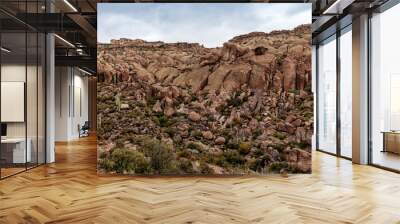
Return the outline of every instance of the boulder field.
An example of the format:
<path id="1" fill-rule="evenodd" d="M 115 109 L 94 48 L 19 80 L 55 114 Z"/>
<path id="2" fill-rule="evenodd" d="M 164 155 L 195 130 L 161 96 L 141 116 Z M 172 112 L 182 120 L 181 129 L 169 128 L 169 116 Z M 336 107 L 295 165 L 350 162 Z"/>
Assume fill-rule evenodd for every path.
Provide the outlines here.
<path id="1" fill-rule="evenodd" d="M 309 25 L 302 25 L 292 30 L 273 31 L 269 33 L 255 32 L 235 37 L 217 48 L 207 48 L 195 43 L 167 43 L 125 39 L 113 40 L 108 44 L 98 44 L 98 131 L 99 167 L 102 172 L 112 172 L 132 174 L 263 174 L 271 172 L 292 172 L 309 173 L 311 169 L 311 138 L 313 131 L 313 96 L 311 90 L 311 31 Z"/>

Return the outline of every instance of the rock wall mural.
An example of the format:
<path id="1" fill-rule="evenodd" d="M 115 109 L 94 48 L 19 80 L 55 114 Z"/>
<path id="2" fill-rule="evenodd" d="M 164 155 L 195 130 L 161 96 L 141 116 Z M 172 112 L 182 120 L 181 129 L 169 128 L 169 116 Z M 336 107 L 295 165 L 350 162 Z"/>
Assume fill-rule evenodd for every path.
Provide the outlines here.
<path id="1" fill-rule="evenodd" d="M 303 24 L 291 30 L 278 30 L 267 33 L 263 32 L 252 32 L 237 36 L 227 41 L 220 47 L 208 48 L 198 43 L 170 43 L 122 38 L 98 44 L 98 172 L 103 173 L 111 173 L 145 175 L 180 175 L 263 174 L 284 172 L 295 173 L 311 173 L 311 139 L 313 132 L 313 96 L 311 90 L 311 32 L 309 24 Z"/>

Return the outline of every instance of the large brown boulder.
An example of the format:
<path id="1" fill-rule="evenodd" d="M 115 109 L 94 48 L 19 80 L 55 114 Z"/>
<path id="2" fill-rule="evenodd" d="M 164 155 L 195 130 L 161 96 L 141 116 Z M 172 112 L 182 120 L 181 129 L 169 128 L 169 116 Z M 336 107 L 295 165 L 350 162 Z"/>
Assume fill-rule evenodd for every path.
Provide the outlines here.
<path id="1" fill-rule="evenodd" d="M 296 62 L 292 59 L 287 57 L 287 58 L 284 59 L 282 64 L 283 82 L 283 87 L 285 91 L 291 90 L 296 88 Z"/>
<path id="2" fill-rule="evenodd" d="M 199 67 L 195 68 L 190 72 L 186 74 L 182 74 L 177 77 L 173 82 L 173 85 L 176 85 L 181 87 L 185 87 L 190 86 L 193 92 L 197 92 L 202 89 L 204 88 L 207 83 L 207 80 L 210 73 L 210 69 L 208 65 L 203 67 Z"/>

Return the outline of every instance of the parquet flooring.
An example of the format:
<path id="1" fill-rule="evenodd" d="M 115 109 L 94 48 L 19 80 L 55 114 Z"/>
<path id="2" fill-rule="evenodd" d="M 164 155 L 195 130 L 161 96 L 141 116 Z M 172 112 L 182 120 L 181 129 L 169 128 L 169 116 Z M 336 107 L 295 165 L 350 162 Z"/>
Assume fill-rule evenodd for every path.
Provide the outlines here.
<path id="1" fill-rule="evenodd" d="M 316 151 L 313 155 L 313 173 L 309 175 L 291 175 L 287 178 L 276 175 L 261 177 L 226 177 L 222 178 L 202 177 L 169 177 L 165 178 L 125 177 L 102 177 L 96 175 L 96 146 L 95 137 L 65 144 L 57 144 L 56 163 L 40 167 L 7 179 L 0 181 L 0 223 L 138 223 L 281 223 L 368 223 L 375 224 L 400 223 L 400 175 L 368 166 L 352 165 L 350 161 L 336 158 Z"/>

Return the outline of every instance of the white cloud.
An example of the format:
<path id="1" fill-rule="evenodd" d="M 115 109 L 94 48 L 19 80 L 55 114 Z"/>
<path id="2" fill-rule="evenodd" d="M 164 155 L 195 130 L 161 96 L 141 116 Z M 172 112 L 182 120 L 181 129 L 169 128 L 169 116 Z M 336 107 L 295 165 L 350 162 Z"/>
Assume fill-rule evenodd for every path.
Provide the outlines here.
<path id="1" fill-rule="evenodd" d="M 220 46 L 225 42 L 235 36 L 256 31 L 268 32 L 279 29 L 291 29 L 301 24 L 311 23 L 311 8 L 310 4 L 264 4 L 257 3 L 239 4 L 157 4 L 153 3 L 141 4 L 100 4 L 98 8 L 98 41 L 103 43 L 108 42 L 112 39 L 127 38 L 151 41 L 178 42 L 194 42 L 202 44 L 207 47 L 213 47 Z"/>

